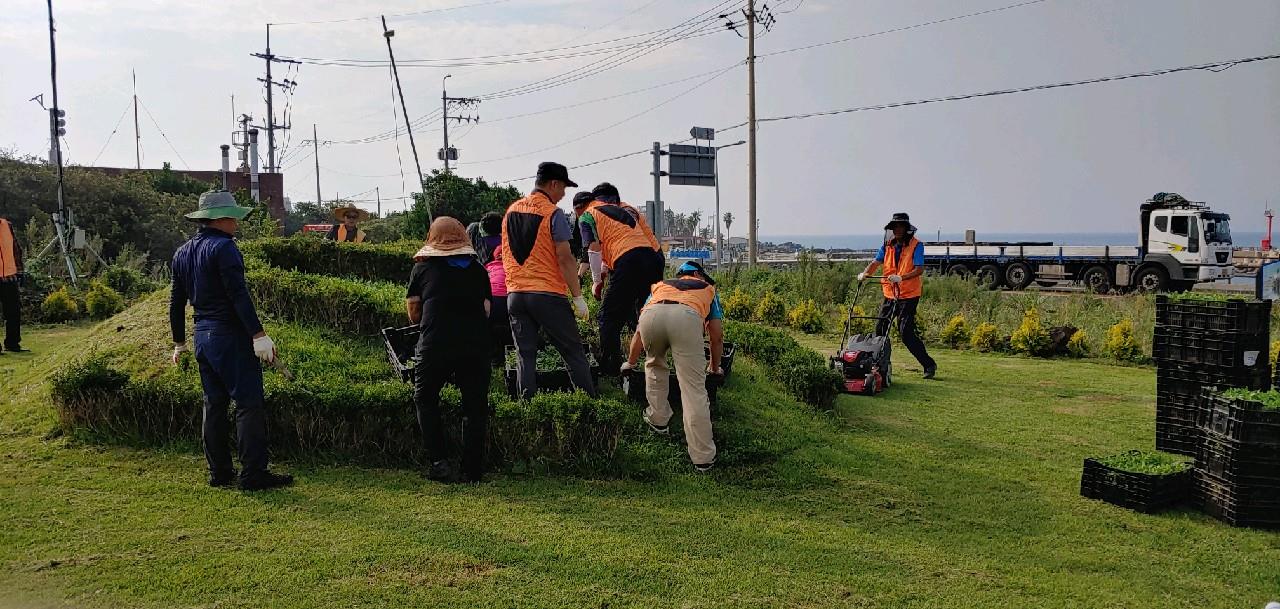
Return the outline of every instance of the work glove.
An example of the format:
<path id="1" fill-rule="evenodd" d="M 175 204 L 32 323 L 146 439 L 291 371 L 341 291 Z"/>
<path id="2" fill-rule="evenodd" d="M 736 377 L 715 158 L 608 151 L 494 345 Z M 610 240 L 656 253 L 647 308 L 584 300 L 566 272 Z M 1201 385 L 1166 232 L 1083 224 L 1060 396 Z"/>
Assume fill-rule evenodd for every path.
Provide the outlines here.
<path id="1" fill-rule="evenodd" d="M 862 282 L 866 279 L 867 275 L 865 271 L 858 274 L 857 277 L 858 282 Z"/>
<path id="2" fill-rule="evenodd" d="M 171 357 L 171 361 L 174 365 L 178 365 L 180 362 L 181 353 L 188 351 L 188 346 L 184 343 L 175 343 Z"/>
<path id="3" fill-rule="evenodd" d="M 625 377 L 634 371 L 634 365 L 629 362 L 625 362 L 620 366 L 620 371 L 621 375 Z"/>
<path id="4" fill-rule="evenodd" d="M 899 274 L 888 275 L 887 279 L 892 283 L 896 284 L 902 282 L 902 278 Z"/>
<path id="5" fill-rule="evenodd" d="M 253 340 L 253 347 L 255 355 L 264 362 L 270 364 L 276 360 L 277 354 L 275 344 L 269 336 L 264 335 Z"/>
<path id="6" fill-rule="evenodd" d="M 573 306 L 575 314 L 578 318 L 587 319 L 589 315 L 589 310 L 587 302 L 585 298 L 581 296 L 573 298 Z"/>

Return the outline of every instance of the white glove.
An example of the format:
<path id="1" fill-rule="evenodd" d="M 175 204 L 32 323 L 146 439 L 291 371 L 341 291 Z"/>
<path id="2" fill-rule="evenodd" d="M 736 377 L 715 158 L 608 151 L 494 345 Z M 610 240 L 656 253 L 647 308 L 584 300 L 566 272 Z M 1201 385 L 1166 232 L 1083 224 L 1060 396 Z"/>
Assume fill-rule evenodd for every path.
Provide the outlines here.
<path id="1" fill-rule="evenodd" d="M 888 275 L 887 279 L 892 283 L 896 284 L 902 282 L 902 278 L 899 274 Z"/>
<path id="2" fill-rule="evenodd" d="M 634 366 L 629 362 L 624 362 L 620 368 L 620 372 L 624 375 L 628 373 L 634 369 Z"/>
<path id="3" fill-rule="evenodd" d="M 264 362 L 269 364 L 275 361 L 277 354 L 275 344 L 269 336 L 265 335 L 253 340 L 253 347 L 255 355 Z"/>
<path id="4" fill-rule="evenodd" d="M 867 276 L 867 274 L 865 271 L 860 273 L 857 275 L 857 279 L 860 283 L 861 282 L 865 280 Z"/>
<path id="5" fill-rule="evenodd" d="M 582 296 L 578 296 L 573 299 L 573 306 L 576 316 L 582 319 L 587 319 L 589 315 L 589 308 L 586 299 Z"/>
<path id="6" fill-rule="evenodd" d="M 179 343 L 174 345 L 174 347 L 171 358 L 172 363 L 176 365 L 180 363 L 180 357 L 182 353 L 188 351 L 188 346 L 184 343 Z"/>

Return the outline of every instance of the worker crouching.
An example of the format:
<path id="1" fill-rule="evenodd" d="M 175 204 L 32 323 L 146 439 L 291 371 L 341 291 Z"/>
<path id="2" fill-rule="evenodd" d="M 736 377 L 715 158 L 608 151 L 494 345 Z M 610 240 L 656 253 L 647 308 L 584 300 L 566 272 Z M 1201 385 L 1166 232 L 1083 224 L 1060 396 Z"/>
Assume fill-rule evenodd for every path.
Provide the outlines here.
<path id="1" fill-rule="evenodd" d="M 644 371 L 647 405 L 643 418 L 654 432 L 666 435 L 672 411 L 668 396 L 670 371 L 666 362 L 668 352 L 672 356 L 680 389 L 685 433 L 689 456 L 696 470 L 706 472 L 714 466 L 716 454 L 706 381 L 708 374 L 722 375 L 721 360 L 723 349 L 723 313 L 713 280 L 700 264 L 690 261 L 680 267 L 675 278 L 655 283 L 639 317 L 639 327 L 631 342 L 627 362 L 620 367 L 623 374 L 632 374 L 642 350 L 647 354 Z M 703 328 L 710 338 L 710 361 L 704 352 Z"/>

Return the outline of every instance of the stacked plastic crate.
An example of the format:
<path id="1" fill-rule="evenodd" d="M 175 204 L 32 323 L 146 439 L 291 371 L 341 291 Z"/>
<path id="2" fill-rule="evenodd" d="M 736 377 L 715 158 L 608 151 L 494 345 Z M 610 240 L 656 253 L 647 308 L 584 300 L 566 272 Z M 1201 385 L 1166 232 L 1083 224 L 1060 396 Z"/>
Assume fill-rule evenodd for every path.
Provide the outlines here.
<path id="1" fill-rule="evenodd" d="M 1280 528 L 1280 410 L 1250 399 L 1225 396 L 1212 390 L 1206 390 L 1200 420 L 1203 437 L 1193 474 L 1196 495 L 1204 512 L 1232 525 L 1265 528 Z"/>
<path id="2" fill-rule="evenodd" d="M 1217 300 L 1183 298 L 1160 295 L 1156 297 L 1156 324 L 1153 345 L 1153 356 L 1157 365 L 1156 449 L 1191 456 L 1198 456 L 1202 437 L 1199 421 L 1202 389 L 1206 387 L 1264 389 L 1270 385 L 1269 338 L 1271 301 Z"/>

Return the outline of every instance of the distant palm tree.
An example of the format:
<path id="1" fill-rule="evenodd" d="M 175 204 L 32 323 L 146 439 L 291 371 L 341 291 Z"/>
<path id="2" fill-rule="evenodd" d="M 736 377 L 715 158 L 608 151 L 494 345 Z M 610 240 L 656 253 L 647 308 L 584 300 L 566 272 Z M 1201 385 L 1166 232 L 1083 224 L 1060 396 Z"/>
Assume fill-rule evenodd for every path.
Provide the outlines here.
<path id="1" fill-rule="evenodd" d="M 732 212 L 725 212 L 723 215 L 723 220 L 725 227 L 726 239 L 728 238 L 728 234 L 731 228 L 734 218 Z"/>

